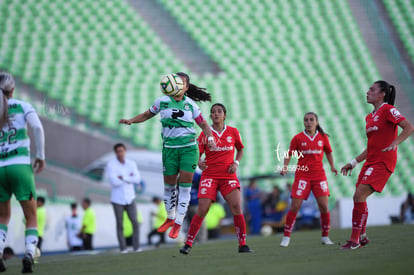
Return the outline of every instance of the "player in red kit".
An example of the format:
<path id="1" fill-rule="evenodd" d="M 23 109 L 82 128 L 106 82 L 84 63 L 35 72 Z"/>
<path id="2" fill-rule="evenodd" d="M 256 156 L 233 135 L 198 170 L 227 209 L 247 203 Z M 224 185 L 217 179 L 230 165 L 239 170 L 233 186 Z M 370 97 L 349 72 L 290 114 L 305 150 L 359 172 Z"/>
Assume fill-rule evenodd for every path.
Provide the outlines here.
<path id="1" fill-rule="evenodd" d="M 284 162 L 284 166 L 280 173 L 282 175 L 287 174 L 290 160 L 293 155 L 298 158 L 298 162 L 295 168 L 295 179 L 292 188 L 291 197 L 292 199 L 291 206 L 287 214 L 284 231 L 284 235 L 280 244 L 281 247 L 288 247 L 290 240 L 290 236 L 295 223 L 297 214 L 302 204 L 303 200 L 307 200 L 311 190 L 316 198 L 321 215 L 322 238 L 321 239 L 322 244 L 331 245 L 334 243 L 329 239 L 330 219 L 330 215 L 328 205 L 329 188 L 322 162 L 324 152 L 325 152 L 332 172 L 337 176 L 338 172 L 335 168 L 332 154 L 332 150 L 329 141 L 328 136 L 323 130 L 318 121 L 318 116 L 312 112 L 307 112 L 304 117 L 304 122 L 305 130 L 292 138 L 289 150 L 289 157 L 285 158 Z"/>
<path id="2" fill-rule="evenodd" d="M 200 156 L 199 166 L 203 171 L 201 176 L 198 194 L 199 202 L 197 211 L 191 222 L 185 245 L 180 249 L 180 253 L 184 254 L 188 254 L 192 247 L 194 240 L 211 205 L 216 199 L 218 190 L 222 194 L 229 206 L 233 215 L 235 229 L 239 243 L 239 253 L 253 252 L 246 244 L 246 225 L 241 206 L 241 199 L 240 186 L 236 171 L 243 154 L 243 146 L 238 129 L 225 125 L 226 109 L 224 105 L 217 103 L 211 107 L 210 116 L 213 122 L 211 128 L 217 147 L 211 150 L 207 145 L 207 140 L 203 132 L 199 136 L 198 140 Z M 206 156 L 205 161 L 201 160 L 203 153 Z M 235 150 L 237 150 L 236 158 L 234 161 L 234 156 Z"/>
<path id="3" fill-rule="evenodd" d="M 366 233 L 366 225 L 368 214 L 368 210 L 366 200 L 373 192 L 381 192 L 385 186 L 387 181 L 393 172 L 397 161 L 397 146 L 411 135 L 414 131 L 414 127 L 400 113 L 394 106 L 395 96 L 395 87 L 384 81 L 380 80 L 373 83 L 367 93 L 367 102 L 374 106 L 374 111 L 366 116 L 366 133 L 368 140 L 366 149 L 358 156 L 347 164 L 341 169 L 341 173 L 346 176 L 351 174 L 352 169 L 360 162 L 366 160 L 361 170 L 357 181 L 356 188 L 353 198 L 354 204 L 352 219 L 352 232 L 350 240 L 340 248 L 343 249 L 356 249 L 369 243 Z M 403 129 L 399 136 L 397 125 Z"/>

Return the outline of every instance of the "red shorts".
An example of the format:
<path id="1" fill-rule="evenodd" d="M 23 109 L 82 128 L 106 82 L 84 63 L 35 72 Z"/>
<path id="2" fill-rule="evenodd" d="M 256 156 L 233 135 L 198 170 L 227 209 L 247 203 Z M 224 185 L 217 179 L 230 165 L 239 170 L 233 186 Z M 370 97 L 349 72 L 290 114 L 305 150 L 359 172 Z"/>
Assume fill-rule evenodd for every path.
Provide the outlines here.
<path id="1" fill-rule="evenodd" d="M 213 200 L 211 201 L 216 201 L 217 193 L 219 190 L 223 197 L 225 197 L 231 192 L 236 189 L 240 189 L 240 186 L 239 181 L 237 178 L 229 179 L 216 179 L 209 177 L 205 177 L 201 176 L 199 188 L 198 193 L 198 198 L 205 198 Z"/>
<path id="2" fill-rule="evenodd" d="M 292 188 L 291 197 L 300 199 L 307 200 L 311 191 L 312 191 L 315 197 L 328 196 L 330 195 L 328 185 L 328 183 L 326 179 L 314 180 L 303 179 L 299 178 L 295 178 L 295 180 L 292 186 Z"/>
<path id="3" fill-rule="evenodd" d="M 368 165 L 364 165 L 361 170 L 358 179 L 356 186 L 360 184 L 367 184 L 371 186 L 375 191 L 380 193 L 384 189 L 385 185 L 392 173 L 387 169 L 385 164 L 383 163 L 374 163 L 376 164 Z"/>

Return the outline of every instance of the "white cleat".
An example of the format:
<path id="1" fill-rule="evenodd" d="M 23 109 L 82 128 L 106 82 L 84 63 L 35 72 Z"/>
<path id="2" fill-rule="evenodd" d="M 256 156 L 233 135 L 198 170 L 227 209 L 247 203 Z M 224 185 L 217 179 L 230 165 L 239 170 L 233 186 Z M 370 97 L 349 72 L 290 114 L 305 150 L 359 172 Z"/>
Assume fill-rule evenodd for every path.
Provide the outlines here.
<path id="1" fill-rule="evenodd" d="M 321 239 L 321 243 L 324 245 L 334 245 L 334 243 L 328 238 L 330 237 L 325 236 L 327 237 L 322 237 Z"/>
<path id="2" fill-rule="evenodd" d="M 124 249 L 123 251 L 122 249 L 120 253 L 123 254 L 128 254 L 129 253 L 128 249 Z"/>
<path id="3" fill-rule="evenodd" d="M 280 244 L 281 247 L 288 247 L 288 246 L 290 242 L 290 237 L 284 236 L 282 239 L 282 240 Z"/>

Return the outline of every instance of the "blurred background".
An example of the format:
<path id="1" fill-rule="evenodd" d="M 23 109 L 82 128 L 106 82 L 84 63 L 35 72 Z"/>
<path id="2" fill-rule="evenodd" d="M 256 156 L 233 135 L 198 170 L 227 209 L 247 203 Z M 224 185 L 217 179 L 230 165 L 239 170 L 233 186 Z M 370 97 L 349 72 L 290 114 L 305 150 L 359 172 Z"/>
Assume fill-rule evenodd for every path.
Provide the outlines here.
<path id="1" fill-rule="evenodd" d="M 414 123 L 414 18 L 414 2 L 409 0 L 291 0 L 271 0 L 253 1 L 219 0 L 202 1 L 194 0 L 0 0 L 0 69 L 14 75 L 17 82 L 15 97 L 31 102 L 37 110 L 45 126 L 47 167 L 36 179 L 38 193 L 45 197 L 50 213 L 61 207 L 60 214 L 50 214 L 50 238 L 44 238 L 44 250 L 63 249 L 58 247 L 60 215 L 69 214 L 69 203 L 88 197 L 109 217 L 98 227 L 114 233 L 108 235 L 116 245 L 115 225 L 111 224 L 113 214 L 109 204 L 110 187 L 102 177 L 103 168 L 112 154 L 112 145 L 118 142 L 127 143 L 129 156 L 137 162 L 143 178 L 137 201 L 143 212 L 142 242 L 146 239 L 145 232 L 151 228 L 151 197 L 162 194 L 161 136 L 158 116 L 140 125 L 127 126 L 118 124 L 119 118 L 129 118 L 148 109 L 156 98 L 162 95 L 158 87 L 161 75 L 182 70 L 189 74 L 193 83 L 207 88 L 215 102 L 222 102 L 228 109 L 227 124 L 239 128 L 245 147 L 245 153 L 238 172 L 244 188 L 254 180 L 261 195 L 261 203 L 278 187 L 282 193 L 293 180 L 293 174 L 283 178 L 277 177 L 282 162 L 274 150 L 287 151 L 292 136 L 303 130 L 303 115 L 309 111 L 317 112 L 322 127 L 329 133 L 337 169 L 359 154 L 366 147 L 365 116 L 373 109 L 366 101 L 365 94 L 372 82 L 383 78 L 397 87 L 396 107 Z M 389 215 L 400 216 L 400 206 L 409 192 L 414 192 L 412 169 L 414 165 L 414 139 L 410 138 L 399 147 L 398 165 L 383 193 L 375 195 L 371 203 L 388 206 L 370 217 L 369 223 L 390 223 Z M 360 167 L 349 177 L 333 176 L 325 166 L 331 193 L 330 206 L 333 216 L 333 227 L 350 226 L 351 197 Z M 208 117 L 210 104 L 201 103 L 204 117 Z M 17 227 L 21 220 L 14 218 Z"/>

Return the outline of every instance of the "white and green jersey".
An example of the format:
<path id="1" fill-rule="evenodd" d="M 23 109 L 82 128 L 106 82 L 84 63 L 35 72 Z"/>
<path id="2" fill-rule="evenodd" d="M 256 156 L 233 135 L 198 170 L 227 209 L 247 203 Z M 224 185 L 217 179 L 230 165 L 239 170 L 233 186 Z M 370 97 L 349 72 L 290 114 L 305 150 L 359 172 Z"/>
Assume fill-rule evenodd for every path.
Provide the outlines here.
<path id="1" fill-rule="evenodd" d="M 30 104 L 13 98 L 8 99 L 8 114 L 10 123 L 6 124 L 0 131 L 0 167 L 16 164 L 30 164 L 30 155 L 29 151 L 30 145 L 30 140 L 27 132 L 26 121 L 27 115 L 35 112 L 34 108 Z"/>
<path id="2" fill-rule="evenodd" d="M 201 118 L 201 111 L 195 102 L 191 99 L 185 96 L 184 96 L 182 100 L 178 102 L 172 97 L 168 96 L 164 96 L 157 99 L 149 109 L 151 113 L 156 114 L 160 113 L 162 128 L 162 136 L 164 143 L 164 147 L 169 148 L 176 148 L 190 146 L 196 144 L 196 132 L 194 128 L 194 120 Z"/>

